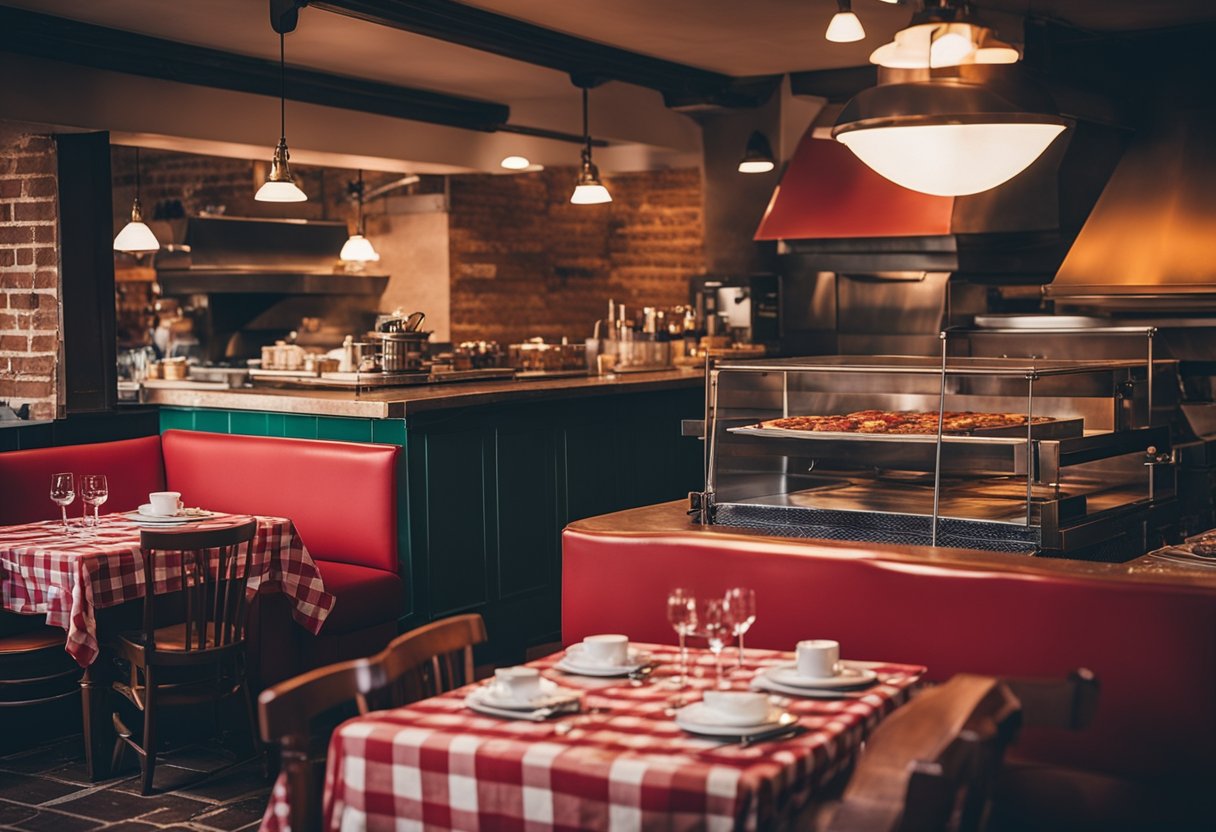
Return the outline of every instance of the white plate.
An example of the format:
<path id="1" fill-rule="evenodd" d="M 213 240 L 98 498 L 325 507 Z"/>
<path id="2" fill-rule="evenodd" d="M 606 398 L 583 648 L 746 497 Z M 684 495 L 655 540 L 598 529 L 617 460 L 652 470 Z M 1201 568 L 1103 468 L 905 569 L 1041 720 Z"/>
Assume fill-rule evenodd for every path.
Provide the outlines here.
<path id="1" fill-rule="evenodd" d="M 567 649 L 563 658 L 554 667 L 564 672 L 579 675 L 602 677 L 624 676 L 634 672 L 646 664 L 650 659 L 650 654 L 631 648 L 628 653 L 628 662 L 623 665 L 609 665 L 579 662 L 579 655 L 582 651 L 582 644 L 575 644 Z"/>
<path id="2" fill-rule="evenodd" d="M 796 687 L 781 684 L 762 674 L 756 674 L 751 683 L 751 689 L 782 695 L 807 699 L 838 700 L 857 697 L 865 695 L 866 689 L 831 689 Z"/>
<path id="3" fill-rule="evenodd" d="M 873 684 L 877 679 L 877 674 L 869 669 L 843 664 L 839 673 L 833 677 L 816 678 L 803 676 L 797 672 L 796 663 L 788 663 L 761 670 L 762 675 L 781 685 L 794 688 L 806 688 L 832 690 L 837 689 L 853 689 Z"/>
<path id="4" fill-rule="evenodd" d="M 481 704 L 497 709 L 529 711 L 566 703 L 580 696 L 577 692 L 564 689 L 552 681 L 541 678 L 538 694 L 526 700 L 503 696 L 493 683 L 477 688 L 468 694 L 465 702 L 472 707 L 474 703 Z"/>
<path id="5" fill-rule="evenodd" d="M 738 737 L 759 732 L 778 727 L 784 724 L 792 724 L 798 720 L 795 716 L 775 707 L 770 712 L 770 718 L 763 722 L 750 725 L 728 724 L 721 721 L 719 717 L 701 702 L 695 702 L 680 709 L 675 713 L 674 720 L 678 727 L 691 733 L 719 737 Z"/>

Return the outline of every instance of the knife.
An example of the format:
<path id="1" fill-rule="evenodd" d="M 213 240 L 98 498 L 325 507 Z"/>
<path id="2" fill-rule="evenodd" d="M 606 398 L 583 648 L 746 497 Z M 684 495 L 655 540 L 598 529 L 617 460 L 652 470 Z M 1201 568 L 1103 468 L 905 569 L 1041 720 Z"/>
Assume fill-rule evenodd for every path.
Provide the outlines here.
<path id="1" fill-rule="evenodd" d="M 759 743 L 783 739 L 789 739 L 805 733 L 809 730 L 806 726 L 795 723 L 740 737 L 739 744 L 743 749 Z"/>

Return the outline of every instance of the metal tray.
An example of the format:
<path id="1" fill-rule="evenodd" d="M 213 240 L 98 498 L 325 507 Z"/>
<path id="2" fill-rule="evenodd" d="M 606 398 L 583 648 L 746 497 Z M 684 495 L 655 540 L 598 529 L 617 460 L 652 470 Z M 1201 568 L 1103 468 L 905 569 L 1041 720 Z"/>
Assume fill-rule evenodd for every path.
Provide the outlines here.
<path id="1" fill-rule="evenodd" d="M 937 434 L 902 434 L 823 431 L 804 431 L 760 426 L 760 424 L 728 428 L 729 433 L 753 436 L 790 438 L 817 441 L 824 441 L 922 443 L 936 444 Z M 953 433 L 943 434 L 943 442 L 971 442 L 992 439 L 999 440 L 1006 439 L 1012 442 L 1024 441 L 1027 435 L 1027 427 L 1022 425 L 993 428 L 979 428 L 963 433 Z M 1080 418 L 1067 419 L 1054 419 L 1032 425 L 1029 431 L 1033 439 L 1055 439 L 1079 437 L 1084 435 L 1084 420 Z"/>

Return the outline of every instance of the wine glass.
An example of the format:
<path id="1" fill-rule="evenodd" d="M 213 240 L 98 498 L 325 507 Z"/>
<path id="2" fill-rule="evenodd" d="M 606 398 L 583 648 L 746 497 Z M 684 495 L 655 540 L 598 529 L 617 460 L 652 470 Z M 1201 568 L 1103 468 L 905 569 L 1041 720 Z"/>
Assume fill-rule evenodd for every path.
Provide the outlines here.
<path id="1" fill-rule="evenodd" d="M 50 497 L 61 509 L 63 529 L 65 534 L 71 534 L 71 529 L 67 517 L 67 507 L 75 500 L 76 494 L 74 474 L 65 472 L 53 474 L 50 492 Z"/>
<path id="2" fill-rule="evenodd" d="M 743 665 L 744 643 L 744 635 L 756 619 L 756 602 L 754 589 L 742 587 L 733 587 L 725 591 L 724 601 L 727 606 L 734 624 L 734 634 L 738 639 L 738 661 L 735 669 L 742 669 Z"/>
<path id="3" fill-rule="evenodd" d="M 105 475 L 95 474 L 82 475 L 80 492 L 82 500 L 93 508 L 93 516 L 91 524 L 94 528 L 99 525 L 99 507 L 108 500 L 108 483 Z"/>
<path id="4" fill-rule="evenodd" d="M 708 647 L 715 657 L 716 685 L 720 690 L 724 683 L 721 662 L 721 654 L 735 633 L 734 621 L 724 599 L 720 598 L 698 600 L 696 607 L 696 635 L 706 638 Z"/>
<path id="5" fill-rule="evenodd" d="M 697 622 L 696 600 L 694 595 L 687 589 L 677 588 L 670 591 L 667 600 L 667 617 L 669 622 L 674 628 L 679 640 L 680 658 L 680 665 L 681 669 L 679 683 L 682 687 L 686 684 L 688 660 L 686 638 L 696 630 Z"/>

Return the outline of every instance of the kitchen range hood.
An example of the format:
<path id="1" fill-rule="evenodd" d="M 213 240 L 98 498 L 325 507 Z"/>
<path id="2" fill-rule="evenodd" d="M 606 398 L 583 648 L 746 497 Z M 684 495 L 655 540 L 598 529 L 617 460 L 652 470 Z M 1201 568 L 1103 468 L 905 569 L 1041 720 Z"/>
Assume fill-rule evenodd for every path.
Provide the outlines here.
<path id="1" fill-rule="evenodd" d="M 388 276 L 383 274 L 334 272 L 340 252 L 348 236 L 348 228 L 344 222 L 243 218 L 218 215 L 200 215 L 187 217 L 183 248 L 163 252 L 157 256 L 157 279 L 166 295 L 217 294 L 303 295 L 380 295 L 387 284 Z"/>
<path id="2" fill-rule="evenodd" d="M 1216 308 L 1216 105 L 1159 113 L 1134 140 L 1111 178 L 1047 292 L 1059 307 L 1090 308 L 1101 311 L 1160 312 L 1191 312 Z"/>
<path id="3" fill-rule="evenodd" d="M 905 189 L 873 172 L 840 143 L 815 137 L 816 127 L 808 128 L 782 176 L 754 238 L 758 241 L 780 241 L 780 253 L 804 257 L 823 270 L 850 273 L 909 272 L 948 272 L 978 282 L 1013 284 L 1046 283 L 1054 275 L 1119 156 L 1125 143 L 1121 132 L 1081 122 L 1053 144 L 1035 163 L 1005 184 L 979 194 L 955 197 L 934 196 Z"/>

